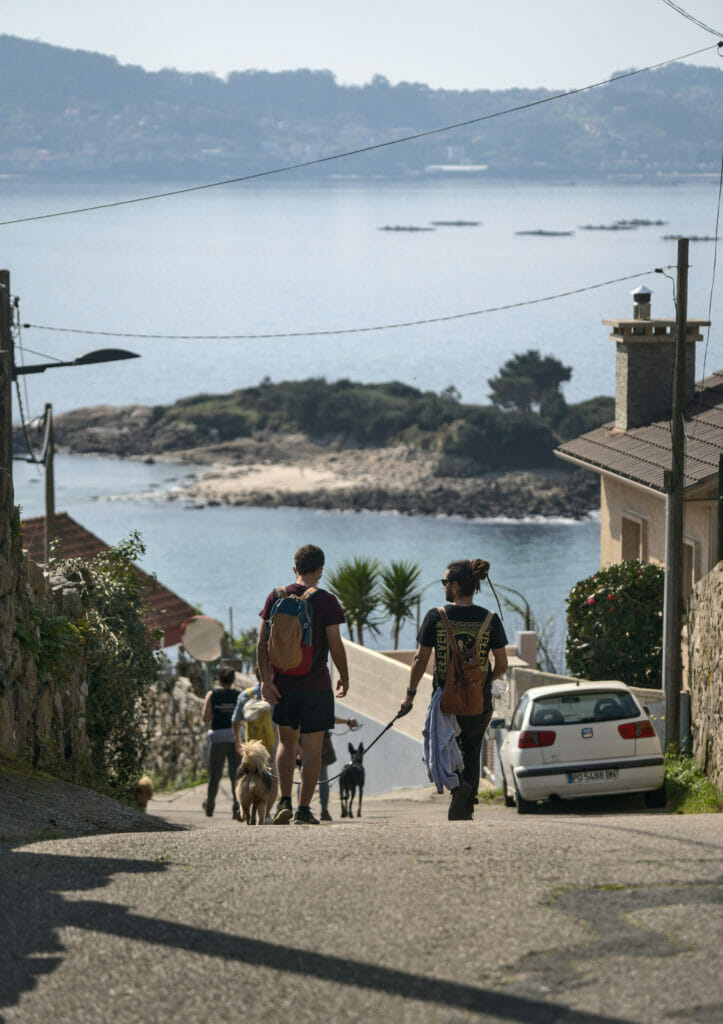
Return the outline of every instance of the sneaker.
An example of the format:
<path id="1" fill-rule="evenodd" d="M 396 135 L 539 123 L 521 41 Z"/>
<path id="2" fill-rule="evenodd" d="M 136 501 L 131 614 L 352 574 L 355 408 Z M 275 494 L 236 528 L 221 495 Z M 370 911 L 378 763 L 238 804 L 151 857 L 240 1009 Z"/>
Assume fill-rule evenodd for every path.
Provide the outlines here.
<path id="1" fill-rule="evenodd" d="M 293 814 L 291 804 L 283 803 L 279 803 L 275 816 L 274 816 L 272 824 L 276 825 L 287 824 L 292 820 Z"/>
<path id="2" fill-rule="evenodd" d="M 448 811 L 448 820 L 468 820 L 468 816 L 470 808 L 470 803 L 473 796 L 473 792 L 472 788 L 468 782 L 462 781 L 458 787 L 452 791 L 451 799 Z"/>
<path id="3" fill-rule="evenodd" d="M 328 811 L 329 810 L 323 809 L 320 815 L 320 821 L 333 821 L 332 817 Z"/>
<path id="4" fill-rule="evenodd" d="M 315 825 L 320 823 L 318 819 L 313 814 L 310 809 L 304 809 L 298 808 L 294 816 L 294 824 L 310 824 Z"/>
<path id="5" fill-rule="evenodd" d="M 204 801 L 202 805 L 204 812 L 207 817 L 212 817 L 214 810 L 214 804 L 207 801 Z"/>

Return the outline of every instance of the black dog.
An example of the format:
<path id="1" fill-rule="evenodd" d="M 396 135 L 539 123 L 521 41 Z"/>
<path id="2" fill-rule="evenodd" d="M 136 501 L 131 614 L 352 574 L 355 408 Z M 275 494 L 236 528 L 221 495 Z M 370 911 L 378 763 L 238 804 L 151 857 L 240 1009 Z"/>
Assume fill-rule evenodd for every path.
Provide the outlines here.
<path id="1" fill-rule="evenodd" d="M 351 761 L 342 770 L 339 781 L 341 805 L 341 817 L 353 817 L 352 804 L 357 788 L 359 791 L 357 817 L 361 817 L 361 810 L 365 771 L 362 765 L 364 750 L 363 743 L 360 743 L 357 750 L 350 742 L 348 748 L 351 755 Z"/>

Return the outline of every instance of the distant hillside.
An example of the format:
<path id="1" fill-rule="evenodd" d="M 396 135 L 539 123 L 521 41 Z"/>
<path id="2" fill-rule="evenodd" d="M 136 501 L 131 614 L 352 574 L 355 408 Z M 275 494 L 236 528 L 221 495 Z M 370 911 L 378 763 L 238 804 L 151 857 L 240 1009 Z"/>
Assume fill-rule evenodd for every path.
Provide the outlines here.
<path id="1" fill-rule="evenodd" d="M 208 74 L 190 74 L 169 70 L 151 73 L 136 66 L 122 66 L 113 58 L 0 35 L 0 174 L 41 180 L 94 181 L 162 178 L 185 181 L 229 177 L 316 158 L 487 114 L 549 95 L 547 90 L 465 91 L 433 90 L 421 83 L 393 85 L 380 75 L 364 86 L 339 86 L 331 72 L 302 70 L 277 73 L 250 70 L 232 73 L 226 81 Z M 295 176 L 307 180 L 330 175 L 399 178 L 444 172 L 431 168 L 450 164 L 487 165 L 487 176 L 559 180 L 661 177 L 718 173 L 720 166 L 720 125 L 723 121 L 723 69 L 671 65 L 585 94 L 485 123 L 313 168 Z"/>

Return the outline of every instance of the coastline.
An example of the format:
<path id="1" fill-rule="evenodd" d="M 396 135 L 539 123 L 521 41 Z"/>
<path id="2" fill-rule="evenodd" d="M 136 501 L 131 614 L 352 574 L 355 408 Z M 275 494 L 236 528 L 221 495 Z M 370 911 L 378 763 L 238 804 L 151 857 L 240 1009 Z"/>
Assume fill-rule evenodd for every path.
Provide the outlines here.
<path id="1" fill-rule="evenodd" d="M 198 507 L 223 505 L 253 507 L 285 506 L 325 510 L 370 510 L 415 515 L 518 520 L 533 518 L 584 519 L 599 509 L 599 484 L 595 475 L 565 466 L 486 473 L 470 462 L 403 445 L 380 448 L 356 448 L 317 444 L 300 434 L 266 434 L 220 442 L 198 438 L 186 425 L 160 431 L 151 429 L 152 409 L 142 406 L 102 407 L 74 411 L 55 418 L 56 451 L 75 455 L 92 454 L 174 464 L 195 464 L 209 467 L 189 482 L 166 493 L 165 498 Z M 23 443 L 16 433 L 16 445 Z"/>

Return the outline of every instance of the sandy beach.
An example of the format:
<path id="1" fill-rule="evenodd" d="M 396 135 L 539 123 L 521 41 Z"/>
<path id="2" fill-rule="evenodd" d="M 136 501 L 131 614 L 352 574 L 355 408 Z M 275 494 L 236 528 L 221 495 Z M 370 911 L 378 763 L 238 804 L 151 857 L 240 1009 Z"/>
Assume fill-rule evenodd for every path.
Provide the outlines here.
<path id="1" fill-rule="evenodd" d="M 595 475 L 566 467 L 481 473 L 477 465 L 433 451 L 401 444 L 378 448 L 353 448 L 340 443 L 321 445 L 300 434 L 265 433 L 226 441 L 200 441 L 185 424 L 152 431 L 153 409 L 135 406 L 122 408 L 96 407 L 67 414 L 55 420 L 56 447 L 60 451 L 103 454 L 137 459 L 200 464 L 209 467 L 186 486 L 169 494 L 169 498 L 195 505 L 290 506 L 323 509 L 390 511 L 421 515 L 454 515 L 469 518 L 582 518 L 599 508 L 599 484 Z"/>

